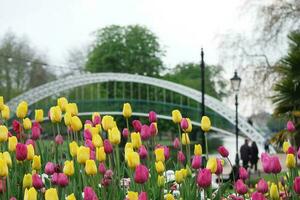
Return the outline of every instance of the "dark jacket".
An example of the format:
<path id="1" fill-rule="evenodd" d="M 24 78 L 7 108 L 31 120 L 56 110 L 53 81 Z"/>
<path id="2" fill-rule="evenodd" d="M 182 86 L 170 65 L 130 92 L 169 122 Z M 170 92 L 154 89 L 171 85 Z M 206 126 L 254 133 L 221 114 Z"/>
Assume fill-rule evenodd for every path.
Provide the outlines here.
<path id="1" fill-rule="evenodd" d="M 258 154 L 259 154 L 257 146 L 255 145 L 256 146 L 251 146 L 250 150 L 251 148 L 251 156 L 250 161 L 253 165 L 254 164 L 258 162 Z"/>
<path id="2" fill-rule="evenodd" d="M 250 147 L 246 144 L 245 144 L 241 146 L 240 150 L 241 160 L 245 161 L 249 161 L 250 159 L 251 152 Z"/>

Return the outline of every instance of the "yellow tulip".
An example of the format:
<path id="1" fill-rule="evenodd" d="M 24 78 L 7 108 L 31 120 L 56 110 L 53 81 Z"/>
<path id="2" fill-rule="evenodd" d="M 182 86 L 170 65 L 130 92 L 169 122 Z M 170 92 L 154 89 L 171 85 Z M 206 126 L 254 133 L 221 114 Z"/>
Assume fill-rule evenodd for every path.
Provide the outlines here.
<path id="1" fill-rule="evenodd" d="M 210 170 L 212 172 L 210 173 L 215 173 L 217 170 L 217 159 L 213 157 L 212 157 L 210 158 L 209 158 L 207 163 L 206 168 Z"/>
<path id="2" fill-rule="evenodd" d="M 6 126 L 2 125 L 0 125 L 0 142 L 4 142 L 7 141 L 8 137 L 8 130 Z"/>
<path id="3" fill-rule="evenodd" d="M 279 194 L 278 189 L 276 184 L 272 183 L 270 190 L 270 196 L 272 200 L 279 200 Z"/>
<path id="4" fill-rule="evenodd" d="M 138 153 L 136 152 L 129 152 L 127 158 L 127 163 L 130 168 L 134 168 L 138 165 L 140 164 L 140 158 Z"/>
<path id="5" fill-rule="evenodd" d="M 198 156 L 202 155 L 202 146 L 199 144 L 195 144 L 194 149 L 194 155 L 200 155 Z"/>
<path id="6" fill-rule="evenodd" d="M 3 158 L 0 158 L 0 176 L 2 177 L 6 177 L 8 174 L 8 168 L 5 158 L 1 157 Z"/>
<path id="7" fill-rule="evenodd" d="M 84 124 L 84 130 L 88 130 L 91 131 L 92 125 L 88 123 L 86 124 Z"/>
<path id="8" fill-rule="evenodd" d="M 23 118 L 23 126 L 25 130 L 27 130 L 31 129 L 32 125 L 31 120 L 29 118 L 25 118 L 24 120 Z"/>
<path id="9" fill-rule="evenodd" d="M 23 178 L 23 188 L 28 188 L 32 187 L 32 175 L 28 173 L 29 174 L 25 174 Z"/>
<path id="10" fill-rule="evenodd" d="M 211 121 L 210 120 L 207 116 L 203 116 L 201 120 L 201 128 L 204 132 L 208 132 L 211 128 Z"/>
<path id="11" fill-rule="evenodd" d="M 183 178 L 186 178 L 188 174 L 188 170 L 184 168 L 183 168 L 180 170 L 183 176 Z"/>
<path id="12" fill-rule="evenodd" d="M 69 143 L 69 150 L 72 157 L 75 157 L 77 155 L 78 145 L 75 141 L 71 141 L 73 142 Z"/>
<path id="13" fill-rule="evenodd" d="M 34 156 L 35 152 L 34 151 L 34 146 L 33 148 L 32 144 L 28 144 L 27 147 L 27 160 L 32 160 Z"/>
<path id="14" fill-rule="evenodd" d="M 17 108 L 16 113 L 17 117 L 21 119 L 24 118 L 27 114 L 28 110 L 28 106 L 27 102 L 23 101 L 17 106 Z"/>
<path id="15" fill-rule="evenodd" d="M 172 118 L 173 122 L 178 124 L 179 123 L 181 122 L 182 116 L 179 110 L 173 110 L 172 113 Z"/>
<path id="16" fill-rule="evenodd" d="M 164 187 L 165 183 L 165 179 L 164 176 L 158 175 L 157 184 L 159 187 Z"/>
<path id="17" fill-rule="evenodd" d="M 0 96 L 0 111 L 3 110 L 4 104 L 4 97 L 2 96 Z"/>
<path id="18" fill-rule="evenodd" d="M 125 160 L 127 163 L 128 159 L 128 155 L 130 152 L 134 152 L 133 148 L 125 148 Z"/>
<path id="19" fill-rule="evenodd" d="M 71 127 L 73 131 L 80 131 L 82 128 L 82 123 L 79 117 L 77 116 L 73 116 L 71 119 Z"/>
<path id="20" fill-rule="evenodd" d="M 175 200 L 174 196 L 171 194 L 166 194 L 165 196 L 165 200 Z"/>
<path id="21" fill-rule="evenodd" d="M 288 141 L 285 141 L 283 144 L 283 152 L 286 153 L 287 153 L 288 150 L 291 145 Z"/>
<path id="22" fill-rule="evenodd" d="M 113 127 L 112 129 L 108 131 L 108 137 L 110 142 L 114 145 L 118 145 L 120 143 L 121 139 L 121 134 L 118 128 L 117 127 Z"/>
<path id="23" fill-rule="evenodd" d="M 94 124 L 95 118 L 95 117 L 99 117 L 101 119 L 100 113 L 98 112 L 94 112 L 92 115 L 92 120 Z"/>
<path id="24" fill-rule="evenodd" d="M 138 192 L 128 191 L 127 195 L 127 199 L 130 200 L 138 200 Z"/>
<path id="25" fill-rule="evenodd" d="M 72 176 L 73 175 L 75 171 L 74 168 L 74 164 L 72 160 L 71 161 L 67 160 L 64 162 L 63 173 L 68 176 Z"/>
<path id="26" fill-rule="evenodd" d="M 92 135 L 92 136 L 97 135 L 99 135 L 100 132 L 99 127 L 100 127 L 102 126 L 98 125 L 98 127 L 92 127 L 91 126 L 90 131 Z M 102 128 L 100 128 L 100 129 L 101 129 Z M 102 146 L 102 145 L 101 144 L 101 146 Z"/>
<path id="27" fill-rule="evenodd" d="M 57 191 L 55 188 L 49 188 L 51 189 L 47 189 L 45 193 L 45 200 L 59 200 L 58 196 Z"/>
<path id="28" fill-rule="evenodd" d="M 86 164 L 85 163 L 90 157 L 90 148 L 84 146 L 80 146 L 78 149 L 77 154 L 77 159 L 78 163 L 82 164 Z"/>
<path id="29" fill-rule="evenodd" d="M 44 118 L 44 111 L 41 109 L 36 109 L 35 112 L 35 121 L 40 122 L 42 122 Z"/>
<path id="30" fill-rule="evenodd" d="M 68 105 L 68 101 L 65 97 L 61 97 L 57 99 L 57 104 L 63 112 L 64 111 L 66 110 L 67 103 Z"/>
<path id="31" fill-rule="evenodd" d="M 8 153 L 7 151 L 3 153 L 3 157 L 9 167 L 13 166 L 12 165 L 12 160 L 10 155 L 9 152 Z"/>
<path id="32" fill-rule="evenodd" d="M 164 162 L 165 160 L 164 152 L 164 148 L 159 148 L 155 149 L 156 162 L 160 161 Z"/>
<path id="33" fill-rule="evenodd" d="M 106 159 L 106 154 L 104 150 L 104 147 L 99 147 L 97 148 L 96 149 L 96 159 L 101 162 L 105 161 Z"/>
<path id="34" fill-rule="evenodd" d="M 76 103 L 68 103 L 66 106 L 65 110 L 66 112 L 71 114 L 73 116 L 78 115 L 78 108 Z"/>
<path id="35" fill-rule="evenodd" d="M 40 170 L 41 168 L 41 157 L 37 155 L 36 154 L 33 158 L 32 167 L 33 170 Z"/>
<path id="36" fill-rule="evenodd" d="M 189 135 L 187 133 L 183 133 L 182 136 L 181 140 L 182 138 L 182 144 L 185 145 L 190 144 L 190 142 Z"/>
<path id="37" fill-rule="evenodd" d="M 102 128 L 101 124 L 97 124 L 97 126 L 96 124 L 94 128 L 96 128 L 98 132 L 96 133 L 100 134 L 98 133 L 102 133 Z M 93 135 L 93 132 L 92 133 Z"/>
<path id="38" fill-rule="evenodd" d="M 184 179 L 183 172 L 180 170 L 176 170 L 175 173 L 175 180 L 178 184 L 182 183 Z"/>
<path id="39" fill-rule="evenodd" d="M 26 187 L 24 195 L 24 200 L 37 200 L 37 192 L 34 187 L 32 187 L 28 190 Z"/>
<path id="40" fill-rule="evenodd" d="M 16 150 L 16 146 L 18 142 L 16 136 L 11 136 L 13 137 L 9 137 L 8 140 L 8 149 L 10 152 L 14 152 Z"/>
<path id="41" fill-rule="evenodd" d="M 186 118 L 188 123 L 188 127 L 185 131 L 185 132 L 190 133 L 192 130 L 192 124 L 190 119 L 188 118 Z"/>
<path id="42" fill-rule="evenodd" d="M 62 112 L 59 106 L 54 106 L 50 108 L 50 118 L 52 123 L 56 123 L 61 122 L 62 116 Z"/>
<path id="43" fill-rule="evenodd" d="M 124 103 L 123 106 L 123 116 L 126 118 L 130 118 L 132 114 L 132 112 L 131 105 L 128 103 Z"/>
<path id="44" fill-rule="evenodd" d="M 286 159 L 286 164 L 287 168 L 295 168 L 296 164 L 296 160 L 294 154 L 287 154 Z"/>
<path id="45" fill-rule="evenodd" d="M 76 200 L 76 198 L 74 194 L 74 193 L 71 194 L 66 197 L 66 200 Z"/>
<path id="46" fill-rule="evenodd" d="M 100 135 L 98 134 L 96 134 L 92 136 L 92 142 L 95 147 L 99 147 L 103 146 L 103 141 Z"/>
<path id="47" fill-rule="evenodd" d="M 64 114 L 64 122 L 66 126 L 71 126 L 71 123 L 72 117 L 71 113 L 67 112 Z"/>
<path id="48" fill-rule="evenodd" d="M 97 174 L 97 168 L 94 160 L 87 160 L 85 164 L 85 170 L 86 174 L 90 175 L 94 175 Z"/>
<path id="49" fill-rule="evenodd" d="M 3 119 L 8 120 L 10 117 L 10 109 L 7 105 L 3 105 L 3 109 L 1 111 L 1 115 Z"/>
<path id="50" fill-rule="evenodd" d="M 157 161 L 159 162 L 155 162 L 155 167 L 158 174 L 160 174 L 165 171 L 165 169 L 164 165 L 162 161 Z"/>
<path id="51" fill-rule="evenodd" d="M 112 116 L 106 115 L 105 115 L 102 120 L 102 126 L 105 131 L 107 131 L 112 128 L 114 127 L 114 118 Z"/>
<path id="52" fill-rule="evenodd" d="M 138 149 L 142 144 L 141 137 L 139 133 L 134 132 L 132 133 L 131 134 L 131 143 L 132 141 L 133 148 Z"/>

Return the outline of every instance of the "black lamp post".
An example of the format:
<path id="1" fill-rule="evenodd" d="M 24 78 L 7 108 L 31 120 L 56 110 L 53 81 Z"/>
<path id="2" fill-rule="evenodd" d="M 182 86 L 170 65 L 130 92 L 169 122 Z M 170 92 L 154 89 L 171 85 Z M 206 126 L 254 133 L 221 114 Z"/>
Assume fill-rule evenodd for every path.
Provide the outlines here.
<path id="1" fill-rule="evenodd" d="M 239 132 L 238 125 L 238 93 L 240 88 L 241 78 L 237 75 L 237 71 L 235 71 L 234 76 L 230 79 L 232 88 L 235 93 L 235 98 L 236 114 L 236 128 L 235 132 L 236 136 L 236 156 L 235 161 L 237 167 L 239 165 L 239 161 L 238 146 L 238 136 Z"/>
<path id="2" fill-rule="evenodd" d="M 204 99 L 205 95 L 205 69 L 204 56 L 204 52 L 202 47 L 201 49 L 201 62 L 200 66 L 201 70 L 201 92 L 202 94 L 201 99 L 202 101 L 201 108 L 202 114 L 201 112 L 202 117 L 205 116 L 205 97 Z M 205 139 L 205 134 L 203 130 L 201 128 L 202 132 L 201 139 L 202 143 L 201 141 L 202 148 L 206 150 Z"/>

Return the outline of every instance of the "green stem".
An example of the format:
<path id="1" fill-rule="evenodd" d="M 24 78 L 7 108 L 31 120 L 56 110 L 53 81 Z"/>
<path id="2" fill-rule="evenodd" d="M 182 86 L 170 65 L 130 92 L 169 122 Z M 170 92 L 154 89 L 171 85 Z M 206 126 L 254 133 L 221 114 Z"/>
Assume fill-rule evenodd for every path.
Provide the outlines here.
<path id="1" fill-rule="evenodd" d="M 206 159 L 208 162 L 208 155 L 209 155 L 208 151 L 208 147 L 207 134 L 205 138 L 206 154 Z M 205 133 L 204 132 L 204 134 L 205 134 Z"/>
<path id="2" fill-rule="evenodd" d="M 180 149 L 182 152 L 182 145 L 181 134 L 181 130 L 179 122 L 178 125 L 178 131 L 180 143 Z"/>

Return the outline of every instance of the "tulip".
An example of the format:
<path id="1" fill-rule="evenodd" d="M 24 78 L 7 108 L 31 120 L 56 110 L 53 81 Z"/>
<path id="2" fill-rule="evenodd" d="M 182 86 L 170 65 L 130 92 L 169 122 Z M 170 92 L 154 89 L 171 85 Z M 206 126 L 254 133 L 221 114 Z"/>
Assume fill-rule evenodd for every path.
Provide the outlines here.
<path id="1" fill-rule="evenodd" d="M 29 118 L 25 118 L 24 120 L 23 118 L 23 126 L 25 130 L 27 130 L 31 129 L 32 125 L 31 120 Z"/>
<path id="2" fill-rule="evenodd" d="M 148 154 L 147 150 L 143 144 L 139 149 L 139 154 L 141 159 L 143 159 L 147 158 Z"/>
<path id="3" fill-rule="evenodd" d="M 62 187 L 66 187 L 69 183 L 68 176 L 63 173 L 59 173 L 57 179 L 57 184 Z"/>
<path id="4" fill-rule="evenodd" d="M 34 154 L 34 148 L 32 144 L 28 144 L 27 147 L 27 160 L 32 160 L 34 156 L 35 152 Z"/>
<path id="5" fill-rule="evenodd" d="M 165 146 L 164 147 L 164 152 L 165 160 L 168 160 L 170 157 L 170 152 L 169 147 Z"/>
<path id="6" fill-rule="evenodd" d="M 193 158 L 192 163 L 192 168 L 195 169 L 199 169 L 201 166 L 202 161 L 201 156 L 197 155 L 196 154 Z"/>
<path id="7" fill-rule="evenodd" d="M 52 123 L 57 123 L 61 122 L 62 116 L 62 112 L 59 106 L 54 106 L 50 108 L 50 119 Z"/>
<path id="8" fill-rule="evenodd" d="M 32 175 L 28 173 L 29 174 L 25 174 L 23 178 L 23 188 L 28 188 L 32 187 Z"/>
<path id="9" fill-rule="evenodd" d="M 12 125 L 14 131 L 18 134 L 19 134 L 22 128 L 20 123 L 16 120 L 13 120 Z"/>
<path id="10" fill-rule="evenodd" d="M 101 124 L 101 117 L 99 113 L 98 112 L 94 112 L 92 116 L 92 121 L 94 125 Z"/>
<path id="11" fill-rule="evenodd" d="M 149 176 L 149 171 L 147 167 L 144 165 L 140 164 L 138 165 L 137 165 L 135 169 L 134 180 L 136 183 L 143 184 L 148 180 Z"/>
<path id="12" fill-rule="evenodd" d="M 122 136 L 125 138 L 128 138 L 129 132 L 130 131 L 126 128 L 124 128 L 122 132 Z"/>
<path id="13" fill-rule="evenodd" d="M 59 173 L 56 172 L 52 174 L 54 175 L 51 176 L 51 183 L 55 185 L 59 184 L 58 183 Z"/>
<path id="14" fill-rule="evenodd" d="M 181 122 L 182 116 L 179 110 L 173 110 L 172 113 L 172 119 L 174 123 L 179 124 Z"/>
<path id="15" fill-rule="evenodd" d="M 153 136 L 157 135 L 158 131 L 157 127 L 157 123 L 153 122 L 152 122 L 149 127 L 150 135 Z"/>
<path id="16" fill-rule="evenodd" d="M 186 118 L 182 118 L 180 124 L 182 130 L 186 130 L 187 129 L 189 125 L 187 119 Z"/>
<path id="17" fill-rule="evenodd" d="M 100 148 L 96 148 L 96 158 L 98 161 L 102 162 L 106 160 L 106 155 L 104 147 L 98 147 Z"/>
<path id="18" fill-rule="evenodd" d="M 142 125 L 141 132 L 140 133 L 142 140 L 148 140 L 151 136 L 150 129 L 148 125 Z"/>
<path id="19" fill-rule="evenodd" d="M 7 141 L 8 137 L 8 130 L 6 126 L 2 125 L 0 125 L 0 142 L 4 142 Z"/>
<path id="20" fill-rule="evenodd" d="M 197 183 L 200 188 L 206 188 L 210 186 L 211 184 L 212 177 L 211 175 L 211 171 L 209 169 L 203 168 L 205 169 L 200 169 L 197 176 Z"/>
<path id="21" fill-rule="evenodd" d="M 34 140 L 30 139 L 27 139 L 25 143 L 27 146 L 30 145 L 34 146 L 32 147 L 35 148 L 35 144 Z"/>
<path id="22" fill-rule="evenodd" d="M 239 170 L 239 178 L 243 180 L 249 179 L 248 178 L 249 176 L 247 171 L 244 167 L 240 167 Z"/>
<path id="23" fill-rule="evenodd" d="M 212 157 L 210 157 L 207 162 L 206 168 L 210 170 L 212 172 L 210 173 L 215 173 L 217 170 L 217 159 Z"/>
<path id="24" fill-rule="evenodd" d="M 187 133 L 183 133 L 182 136 L 182 144 L 185 145 L 190 144 L 190 140 L 188 134 Z"/>
<path id="25" fill-rule="evenodd" d="M 261 156 L 261 160 L 264 172 L 267 173 L 271 173 L 272 171 L 271 161 L 271 157 L 266 153 L 262 153 Z"/>
<path id="26" fill-rule="evenodd" d="M 2 96 L 0 96 L 0 111 L 3 110 L 4 104 L 4 97 Z"/>
<path id="27" fill-rule="evenodd" d="M 179 170 L 176 170 L 175 173 L 175 181 L 179 184 L 183 182 L 184 178 L 183 171 Z"/>
<path id="28" fill-rule="evenodd" d="M 91 160 L 95 160 L 96 158 L 96 154 L 94 150 L 90 150 L 90 158 Z"/>
<path id="29" fill-rule="evenodd" d="M 63 141 L 63 136 L 59 134 L 55 137 L 55 143 L 59 145 L 63 144 L 64 140 Z"/>
<path id="30" fill-rule="evenodd" d="M 128 103 L 124 103 L 123 106 L 123 116 L 126 118 L 130 118 L 132 114 L 132 112 L 131 105 Z"/>
<path id="31" fill-rule="evenodd" d="M 290 146 L 287 151 L 287 154 L 295 154 L 295 150 L 294 147 Z"/>
<path id="32" fill-rule="evenodd" d="M 97 174 L 97 169 L 96 164 L 94 160 L 87 160 L 85 164 L 85 171 L 87 175 L 93 175 Z"/>
<path id="33" fill-rule="evenodd" d="M 35 121 L 38 122 L 42 122 L 44 118 L 44 111 L 41 109 L 36 109 L 35 112 Z"/>
<path id="34" fill-rule="evenodd" d="M 175 149 L 179 149 L 180 145 L 180 142 L 178 138 L 176 137 L 173 142 L 173 146 Z"/>
<path id="35" fill-rule="evenodd" d="M 285 141 L 283 144 L 283 152 L 286 153 L 287 153 L 288 149 L 291 145 L 288 141 Z"/>
<path id="36" fill-rule="evenodd" d="M 224 146 L 220 146 L 218 149 L 219 154 L 223 157 L 226 158 L 229 156 L 229 152 L 228 151 Z"/>
<path id="37" fill-rule="evenodd" d="M 158 175 L 157 184 L 159 187 L 163 187 L 165 184 L 165 177 L 160 175 Z"/>
<path id="38" fill-rule="evenodd" d="M 2 177 L 6 177 L 8 174 L 8 168 L 7 163 L 5 159 L 6 158 L 0 158 L 0 176 Z"/>
<path id="39" fill-rule="evenodd" d="M 198 155 L 201 156 L 202 154 L 202 146 L 199 144 L 195 144 L 194 149 L 194 155 Z"/>
<path id="40" fill-rule="evenodd" d="M 27 145 L 20 143 L 19 142 L 16 146 L 16 158 L 18 161 L 22 161 L 26 159 L 27 158 L 27 154 L 28 150 L 27 149 Z"/>
<path id="41" fill-rule="evenodd" d="M 51 189 L 47 189 L 45 193 L 45 200 L 59 200 L 58 195 L 56 188 L 49 188 Z"/>
<path id="42" fill-rule="evenodd" d="M 94 136 L 93 134 L 92 141 L 92 142 L 95 147 L 99 147 L 103 146 L 103 142 L 101 136 L 99 134 L 95 134 Z"/>
<path id="43" fill-rule="evenodd" d="M 91 129 L 84 129 L 83 134 L 84 139 L 87 140 L 92 140 L 93 139 L 93 135 L 92 134 Z M 95 134 L 95 136 L 97 135 L 99 134 Z"/>
<path id="44" fill-rule="evenodd" d="M 77 159 L 78 163 L 82 164 L 86 164 L 85 163 L 90 157 L 90 149 L 87 147 L 81 146 L 78 148 L 77 155 Z"/>
<path id="45" fill-rule="evenodd" d="M 138 149 L 142 144 L 141 137 L 139 133 L 135 132 L 131 133 L 131 141 L 133 145 L 133 148 Z"/>
<path id="46" fill-rule="evenodd" d="M 164 148 L 159 148 L 155 149 L 156 162 L 160 161 L 164 162 L 165 160 L 164 152 Z"/>
<path id="47" fill-rule="evenodd" d="M 253 194 L 252 192 L 251 199 L 254 200 L 266 200 L 266 199 L 263 194 L 258 192 L 254 192 Z"/>
<path id="48" fill-rule="evenodd" d="M 127 199 L 125 200 L 138 200 L 138 193 L 137 192 L 129 191 L 128 191 L 127 195 Z"/>
<path id="49" fill-rule="evenodd" d="M 290 119 L 287 123 L 287 130 L 290 132 L 294 132 L 296 130 L 294 124 Z"/>
<path id="50" fill-rule="evenodd" d="M 37 192 L 34 187 L 32 187 L 28 190 L 26 187 L 24 195 L 24 200 L 37 200 Z"/>
<path id="51" fill-rule="evenodd" d="M 72 116 L 71 113 L 67 112 L 64 114 L 64 121 L 65 125 L 70 127 L 71 125 Z"/>
<path id="52" fill-rule="evenodd" d="M 71 126 L 72 130 L 76 132 L 81 130 L 82 128 L 82 123 L 79 117 L 77 116 L 73 116 L 71 119 Z"/>
<path id="53" fill-rule="evenodd" d="M 138 200 L 147 200 L 148 199 L 147 194 L 146 192 L 141 192 L 138 197 Z"/>
<path id="54" fill-rule="evenodd" d="M 17 106 L 16 114 L 18 118 L 23 119 L 27 114 L 28 110 L 28 106 L 27 102 L 23 101 Z"/>
<path id="55" fill-rule="evenodd" d="M 114 127 L 114 118 L 112 116 L 106 115 L 105 115 L 102 120 L 102 126 L 105 131 L 107 131 L 112 128 Z"/>
<path id="56" fill-rule="evenodd" d="M 133 129 L 134 127 L 135 132 L 140 132 L 142 127 L 142 125 L 140 121 L 138 120 L 133 120 L 132 123 Z"/>
<path id="57" fill-rule="evenodd" d="M 106 154 L 109 154 L 113 152 L 113 147 L 109 140 L 107 139 L 105 139 L 104 142 L 104 150 Z"/>
<path id="58" fill-rule="evenodd" d="M 268 186 L 267 182 L 263 179 L 260 179 L 257 184 L 256 188 L 258 192 L 263 193 L 263 194 L 268 192 Z"/>
<path id="59" fill-rule="evenodd" d="M 281 172 L 281 165 L 278 157 L 277 156 L 273 156 L 272 155 L 271 160 L 272 173 L 277 174 Z"/>
<path id="60" fill-rule="evenodd" d="M 3 109 L 1 111 L 1 115 L 3 119 L 8 120 L 10 117 L 10 109 L 7 105 L 3 105 Z"/>
<path id="61" fill-rule="evenodd" d="M 8 150 L 11 152 L 15 152 L 16 150 L 16 146 L 18 142 L 16 137 L 14 136 L 10 137 L 8 139 Z"/>
<path id="62" fill-rule="evenodd" d="M 295 168 L 296 164 L 296 160 L 294 154 L 287 154 L 286 159 L 286 164 L 287 168 L 292 169 L 290 168 Z"/>
<path id="63" fill-rule="evenodd" d="M 247 189 L 248 190 L 246 185 L 244 184 L 243 180 L 240 179 L 236 181 L 235 185 L 235 189 L 238 194 L 243 195 L 247 193 Z"/>
<path id="64" fill-rule="evenodd" d="M 74 194 L 74 193 L 71 194 L 66 197 L 66 200 L 76 200 L 76 198 Z"/>
<path id="65" fill-rule="evenodd" d="M 73 175 L 75 171 L 74 169 L 74 165 L 73 160 L 69 161 L 70 160 L 67 160 L 64 162 L 63 173 L 68 176 L 72 176 Z"/>
<path id="66" fill-rule="evenodd" d="M 67 104 L 65 109 L 66 113 L 69 113 L 73 116 L 78 115 L 78 108 L 76 103 L 69 103 Z"/>
<path id="67" fill-rule="evenodd" d="M 166 194 L 164 198 L 166 199 L 164 200 L 175 200 L 175 197 L 171 194 Z"/>
<path id="68" fill-rule="evenodd" d="M 45 166 L 45 173 L 48 175 L 52 175 L 55 171 L 55 164 L 51 162 L 47 162 Z"/>
<path id="69" fill-rule="evenodd" d="M 35 126 L 31 128 L 31 138 L 34 140 L 36 140 L 40 138 L 41 133 L 41 129 L 38 127 Z"/>
<path id="70" fill-rule="evenodd" d="M 40 188 L 44 187 L 44 185 L 41 177 L 37 174 L 33 174 L 32 177 L 32 184 L 35 189 L 42 189 Z"/>
<path id="71" fill-rule="evenodd" d="M 84 200 L 98 200 L 97 196 L 93 189 L 91 188 L 93 187 L 85 187 L 84 190 Z"/>
<path id="72" fill-rule="evenodd" d="M 210 120 L 207 116 L 203 116 L 201 120 L 201 128 L 204 132 L 208 132 L 211 128 L 211 121 Z"/>
<path id="73" fill-rule="evenodd" d="M 157 120 L 157 116 L 156 112 L 152 111 L 150 111 L 148 115 L 149 121 L 151 123 L 158 121 Z"/>
<path id="74" fill-rule="evenodd" d="M 102 163 L 99 163 L 98 169 L 99 173 L 103 174 L 107 171 L 106 170 L 104 163 L 100 162 Z"/>
<path id="75" fill-rule="evenodd" d="M 9 152 L 5 151 L 7 152 L 3 152 L 3 154 L 2 154 L 5 161 L 10 168 L 12 165 L 12 160 L 10 155 Z"/>
<path id="76" fill-rule="evenodd" d="M 279 199 L 279 192 L 276 184 L 272 183 L 270 190 L 270 195 L 271 199 L 275 200 Z"/>
<path id="77" fill-rule="evenodd" d="M 57 99 L 57 104 L 63 112 L 64 111 L 65 111 L 68 104 L 68 100 L 64 97 L 61 97 Z"/>
<path id="78" fill-rule="evenodd" d="M 223 170 L 223 168 L 222 161 L 219 159 L 217 159 L 217 169 L 215 173 L 217 175 L 218 175 L 222 174 Z"/>
<path id="79" fill-rule="evenodd" d="M 158 174 L 160 174 L 165 171 L 165 167 L 162 161 L 157 161 L 159 162 L 155 162 L 155 168 Z"/>
<path id="80" fill-rule="evenodd" d="M 130 168 L 136 168 L 140 163 L 140 158 L 138 153 L 134 152 L 129 152 L 128 155 L 127 159 L 127 163 Z"/>
<path id="81" fill-rule="evenodd" d="M 117 127 L 113 127 L 112 129 L 108 131 L 108 137 L 110 142 L 114 145 L 118 145 L 121 141 L 121 134 L 118 128 Z"/>
<path id="82" fill-rule="evenodd" d="M 177 160 L 182 163 L 184 163 L 185 159 L 185 156 L 183 152 L 182 151 L 178 151 L 177 156 Z"/>
<path id="83" fill-rule="evenodd" d="M 299 195 L 300 193 L 300 177 L 299 176 L 295 178 L 293 184 L 294 191 Z"/>
<path id="84" fill-rule="evenodd" d="M 32 169 L 36 170 L 40 170 L 41 168 L 41 157 L 36 155 L 34 155 L 32 165 Z"/>

